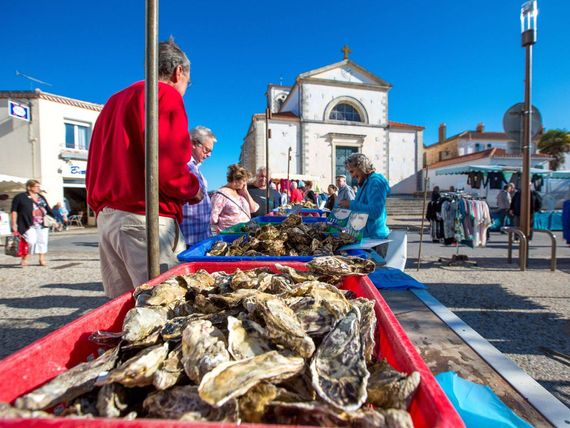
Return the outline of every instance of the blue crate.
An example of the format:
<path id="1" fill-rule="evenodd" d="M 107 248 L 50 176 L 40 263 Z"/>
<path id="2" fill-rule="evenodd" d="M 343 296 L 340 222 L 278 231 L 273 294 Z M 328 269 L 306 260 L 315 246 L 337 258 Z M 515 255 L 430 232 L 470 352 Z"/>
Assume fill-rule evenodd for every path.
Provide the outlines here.
<path id="1" fill-rule="evenodd" d="M 197 243 L 192 246 L 178 255 L 179 262 L 228 262 L 251 261 L 275 261 L 279 262 L 288 261 L 307 262 L 313 259 L 315 256 L 225 256 L 207 256 L 206 253 L 211 249 L 215 242 L 222 241 L 230 243 L 242 236 L 242 234 L 228 234 L 224 235 L 217 235 Z M 345 251 L 348 254 L 366 258 L 365 253 L 357 249 Z"/>

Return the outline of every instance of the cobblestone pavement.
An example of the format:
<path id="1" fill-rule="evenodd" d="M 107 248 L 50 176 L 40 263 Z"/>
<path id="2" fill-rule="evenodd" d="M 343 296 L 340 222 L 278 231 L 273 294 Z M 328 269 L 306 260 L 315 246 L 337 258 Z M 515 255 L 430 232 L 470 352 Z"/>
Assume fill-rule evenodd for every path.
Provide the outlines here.
<path id="1" fill-rule="evenodd" d="M 570 405 L 570 362 L 547 356 L 546 348 L 570 355 L 570 248 L 559 239 L 558 270 L 553 273 L 548 270 L 549 249 L 545 237 L 537 237 L 532 243 L 530 269 L 526 272 L 518 272 L 516 262 L 511 265 L 506 263 L 506 237 L 493 233 L 487 248 L 459 248 L 461 253 L 478 262 L 479 267 L 446 267 L 437 262 L 439 257 L 450 257 L 457 250 L 430 242 L 424 242 L 421 271 L 415 272 L 419 235 L 415 232 L 409 232 L 407 272 L 428 285 L 432 294 L 567 405 Z M 104 304 L 107 300 L 102 291 L 96 233 L 92 228 L 50 235 L 50 248 L 47 268 L 32 265 L 22 268 L 18 266 L 19 259 L 0 254 L 0 359 L 40 338 L 92 309 Z"/>

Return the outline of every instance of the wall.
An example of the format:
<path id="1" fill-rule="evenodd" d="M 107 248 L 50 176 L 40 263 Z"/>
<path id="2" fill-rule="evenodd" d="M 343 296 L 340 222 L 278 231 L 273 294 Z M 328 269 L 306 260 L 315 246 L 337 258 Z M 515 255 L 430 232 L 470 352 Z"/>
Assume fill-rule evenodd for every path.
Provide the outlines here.
<path id="1" fill-rule="evenodd" d="M 502 149 L 508 152 L 511 146 L 511 143 L 507 141 L 489 140 L 482 139 L 474 140 L 467 140 L 461 139 L 458 143 L 458 156 L 474 153 L 492 148 Z M 479 144 L 479 148 L 477 151 L 477 144 Z"/>
<path id="2" fill-rule="evenodd" d="M 453 140 L 447 141 L 441 144 L 432 145 L 424 148 L 424 152 L 426 153 L 426 158 L 427 166 L 437 162 L 441 160 L 453 158 L 459 156 L 458 151 L 457 140 Z M 439 152 L 449 151 L 448 155 L 440 159 L 439 156 Z"/>
<path id="3" fill-rule="evenodd" d="M 418 190 L 417 185 L 416 173 L 421 167 L 422 152 L 420 150 L 416 151 L 416 131 L 412 130 L 396 129 L 392 128 L 389 132 L 389 182 L 393 193 L 413 193 Z M 423 146 L 420 142 L 419 147 Z"/>
<path id="4" fill-rule="evenodd" d="M 269 141 L 269 166 L 271 174 L 281 174 L 286 175 L 287 171 L 287 162 L 288 148 L 292 147 L 292 158 L 290 166 L 290 174 L 300 174 L 299 161 L 300 157 L 298 140 L 299 130 L 299 122 L 295 121 L 280 120 L 272 119 L 269 123 L 271 131 L 271 137 Z M 255 164 L 248 168 L 253 174 L 257 168 L 266 164 L 265 151 L 265 120 L 260 120 L 256 122 L 256 134 L 257 138 L 256 149 L 256 160 Z"/>

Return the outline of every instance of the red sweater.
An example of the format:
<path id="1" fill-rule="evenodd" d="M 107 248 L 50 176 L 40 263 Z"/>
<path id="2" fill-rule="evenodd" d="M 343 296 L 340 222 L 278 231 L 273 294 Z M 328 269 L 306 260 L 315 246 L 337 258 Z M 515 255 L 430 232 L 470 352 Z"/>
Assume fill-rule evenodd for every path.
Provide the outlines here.
<path id="1" fill-rule="evenodd" d="M 105 105 L 95 124 L 90 144 L 86 176 L 87 202 L 96 213 L 107 207 L 138 214 L 145 214 L 145 100 L 144 81 L 136 83 L 112 96 Z M 159 134 L 159 215 L 174 218 L 182 222 L 182 205 L 194 197 L 199 189 L 198 179 L 188 170 L 187 164 L 191 156 L 191 143 L 188 130 L 188 121 L 181 95 L 173 87 L 159 81 L 159 116 L 158 120 Z"/>

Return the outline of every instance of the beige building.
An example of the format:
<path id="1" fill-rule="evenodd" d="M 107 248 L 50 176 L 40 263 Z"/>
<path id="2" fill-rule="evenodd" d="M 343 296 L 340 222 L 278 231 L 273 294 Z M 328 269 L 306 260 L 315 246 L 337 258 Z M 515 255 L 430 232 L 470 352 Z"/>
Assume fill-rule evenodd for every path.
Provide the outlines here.
<path id="1" fill-rule="evenodd" d="M 103 106 L 96 104 L 44 92 L 37 89 L 33 91 L 0 91 L 0 154 L 0 174 L 21 177 L 26 179 L 33 178 L 40 180 L 48 202 L 52 205 L 58 202 L 67 202 L 73 214 L 81 212 L 87 217 L 88 211 L 86 202 L 85 175 L 89 142 L 95 122 Z M 29 112 L 21 117 L 12 114 L 15 106 L 16 111 Z M 93 214 L 89 211 L 90 223 L 94 222 Z"/>

